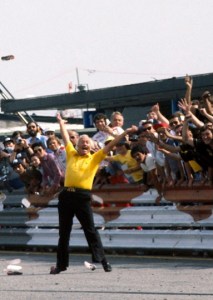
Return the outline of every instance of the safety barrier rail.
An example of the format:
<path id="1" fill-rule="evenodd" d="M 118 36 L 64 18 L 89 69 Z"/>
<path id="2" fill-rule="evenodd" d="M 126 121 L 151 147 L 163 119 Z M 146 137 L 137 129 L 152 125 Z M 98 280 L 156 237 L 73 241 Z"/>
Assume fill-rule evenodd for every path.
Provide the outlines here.
<path id="1" fill-rule="evenodd" d="M 186 250 L 213 251 L 213 218 L 212 213 L 213 207 L 213 203 L 184 203 L 175 201 L 171 202 L 167 199 L 163 199 L 160 205 L 156 205 L 155 201 L 157 193 L 154 189 L 144 192 L 139 189 L 129 188 L 123 188 L 120 193 L 118 187 L 115 192 L 107 188 L 100 191 L 94 191 L 93 204 L 95 224 L 100 233 L 104 247 L 108 249 L 146 250 L 153 249 L 157 251 L 168 250 Z M 56 248 L 58 239 L 58 225 L 57 198 L 51 199 L 38 198 L 38 195 L 31 199 L 26 196 L 22 191 L 18 193 L 6 195 L 6 199 L 1 203 L 3 208 L 0 208 L 0 247 L 18 248 L 16 247 Z M 75 217 L 73 228 L 71 242 L 71 246 L 77 248 L 87 248 L 87 244 L 81 226 Z M 23 204 L 23 199 L 30 199 L 30 206 L 26 208 Z"/>

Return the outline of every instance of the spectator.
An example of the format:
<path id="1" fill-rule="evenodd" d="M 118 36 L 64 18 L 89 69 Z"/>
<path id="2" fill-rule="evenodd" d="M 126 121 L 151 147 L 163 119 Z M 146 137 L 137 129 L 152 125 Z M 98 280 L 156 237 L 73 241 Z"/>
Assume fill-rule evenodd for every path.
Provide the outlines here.
<path id="1" fill-rule="evenodd" d="M 73 130 L 68 130 L 68 132 L 70 140 L 75 148 L 76 148 L 77 142 L 78 144 L 79 135 L 77 131 Z"/>
<path id="2" fill-rule="evenodd" d="M 22 161 L 18 159 L 15 159 L 11 164 L 14 170 L 19 176 L 20 180 L 24 183 L 26 191 L 29 194 L 34 194 L 41 191 L 42 174 L 38 171 L 39 170 L 26 168 Z"/>
<path id="3" fill-rule="evenodd" d="M 134 147 L 131 151 L 131 155 L 137 162 L 140 166 L 144 173 L 147 173 L 145 184 L 148 188 L 149 187 L 151 183 L 156 189 L 158 191 L 158 195 L 155 201 L 157 205 L 158 204 L 159 204 L 162 198 L 162 186 L 158 179 L 158 175 L 156 166 L 154 158 L 153 159 L 152 154 L 147 152 L 144 148 L 139 145 Z"/>
<path id="4" fill-rule="evenodd" d="M 14 151 L 15 145 L 13 139 L 9 137 L 6 137 L 3 142 L 4 147 L 1 152 L 0 165 L 1 175 L 4 176 L 4 186 L 9 190 L 7 191 L 12 192 L 13 189 L 18 189 L 23 187 L 23 184 L 16 173 L 11 166 L 10 161 L 11 163 L 10 158 Z"/>
<path id="5" fill-rule="evenodd" d="M 116 111 L 111 114 L 111 121 L 110 125 L 108 129 L 108 133 L 112 135 L 113 137 L 120 134 L 124 131 L 122 127 L 124 126 L 124 118 L 122 114 L 118 111 Z"/>
<path id="6" fill-rule="evenodd" d="M 55 129 L 51 128 L 47 127 L 49 128 L 45 128 L 44 131 L 44 133 L 47 138 L 51 137 L 55 136 L 53 137 L 57 136 L 55 134 Z"/>
<path id="7" fill-rule="evenodd" d="M 208 181 L 211 186 L 213 183 L 213 131 L 207 126 L 203 126 L 200 131 L 200 138 L 197 139 L 192 136 L 190 137 L 186 134 L 188 127 L 188 122 L 191 120 L 188 118 L 186 118 L 185 125 L 183 128 L 184 132 L 183 135 L 185 142 L 194 148 L 195 152 L 195 158 L 198 163 L 203 167 L 203 169 L 207 171 L 208 175 Z"/>
<path id="8" fill-rule="evenodd" d="M 107 124 L 107 119 L 106 115 L 102 114 L 103 113 L 99 113 L 95 115 L 93 120 L 94 124 L 98 131 L 92 138 L 97 144 L 100 147 L 98 148 L 102 148 L 104 147 L 104 143 L 111 134 L 108 133 L 109 126 Z"/>
<path id="9" fill-rule="evenodd" d="M 116 145 L 116 155 L 111 156 L 110 158 L 109 156 L 105 159 L 108 161 L 117 163 L 115 169 L 115 165 L 114 164 L 115 171 L 117 168 L 117 174 L 122 175 L 127 179 L 129 183 L 141 183 L 143 180 L 143 174 L 140 167 L 136 162 L 131 156 L 131 152 L 130 147 L 128 142 L 125 139 L 120 141 Z"/>
<path id="10" fill-rule="evenodd" d="M 26 166 L 29 164 L 30 160 L 30 156 L 33 152 L 32 148 L 29 145 L 27 141 L 24 137 L 23 133 L 20 131 L 14 131 L 12 135 L 13 140 L 15 145 L 11 154 L 10 158 L 10 162 L 17 158 L 21 158 L 23 162 Z"/>
<path id="11" fill-rule="evenodd" d="M 30 121 L 27 125 L 27 133 L 28 133 L 30 137 L 27 140 L 27 142 L 31 147 L 33 143 L 42 142 L 43 146 L 44 145 L 46 149 L 47 147 L 47 143 L 46 145 L 47 137 L 47 136 L 41 134 L 41 132 L 40 128 L 38 124 L 32 121 Z"/>
<path id="12" fill-rule="evenodd" d="M 167 118 L 160 112 L 160 108 L 159 103 L 156 103 L 156 104 L 152 106 L 151 111 L 148 115 L 147 119 L 149 118 L 155 122 L 151 122 L 154 123 L 164 123 L 169 124 L 169 122 Z"/>
<path id="13" fill-rule="evenodd" d="M 59 191 L 64 179 L 59 167 L 54 157 L 51 153 L 47 153 L 44 146 L 41 142 L 37 142 L 32 145 L 32 148 L 36 156 L 40 159 L 43 172 L 42 186 L 43 190 L 42 192 L 47 195 L 52 195 Z"/>
<path id="14" fill-rule="evenodd" d="M 174 186 L 179 180 L 184 181 L 184 174 L 182 166 L 180 160 L 182 159 L 178 156 L 175 160 L 174 157 L 174 156 L 169 155 L 168 152 L 166 152 L 158 148 L 157 149 L 161 151 L 165 154 L 165 174 L 168 187 L 169 186 Z M 163 141 L 165 144 L 172 145 L 175 147 L 176 145 L 174 140 L 167 137 L 165 130 L 165 126 L 168 127 L 166 124 L 162 123 L 160 124 L 159 124 L 157 129 L 156 130 L 158 134 L 159 138 L 159 140 Z"/>
<path id="15" fill-rule="evenodd" d="M 154 125 L 152 122 L 148 121 L 142 123 L 142 128 L 143 132 L 145 132 L 148 139 L 148 140 L 146 143 L 146 148 L 147 148 L 149 153 L 151 153 L 153 158 L 155 159 L 157 170 L 159 177 L 159 179 L 160 181 L 165 183 L 165 173 L 164 169 L 165 165 L 165 156 L 162 152 L 158 150 L 155 144 L 151 139 L 152 135 L 153 136 L 158 139 L 158 135 L 155 129 L 154 130 Z"/>
<path id="16" fill-rule="evenodd" d="M 53 137 L 49 137 L 49 139 L 47 141 L 47 147 L 53 152 L 53 156 L 54 156 L 57 163 L 64 178 L 65 174 L 66 164 L 66 154 L 65 149 L 61 148 L 61 142 L 59 138 L 52 136 Z"/>

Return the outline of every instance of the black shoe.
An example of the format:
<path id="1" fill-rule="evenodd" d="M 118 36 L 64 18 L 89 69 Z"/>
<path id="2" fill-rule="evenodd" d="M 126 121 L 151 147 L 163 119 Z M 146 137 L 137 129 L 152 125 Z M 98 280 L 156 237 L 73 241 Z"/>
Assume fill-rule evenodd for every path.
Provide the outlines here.
<path id="1" fill-rule="evenodd" d="M 108 263 L 110 262 L 102 262 L 102 265 L 105 272 L 111 272 L 112 270 L 112 268 L 110 264 Z"/>
<path id="2" fill-rule="evenodd" d="M 50 274 L 54 274 L 52 275 L 58 274 L 63 271 L 66 271 L 66 268 L 61 268 L 63 269 L 53 266 L 52 266 L 50 270 Z"/>

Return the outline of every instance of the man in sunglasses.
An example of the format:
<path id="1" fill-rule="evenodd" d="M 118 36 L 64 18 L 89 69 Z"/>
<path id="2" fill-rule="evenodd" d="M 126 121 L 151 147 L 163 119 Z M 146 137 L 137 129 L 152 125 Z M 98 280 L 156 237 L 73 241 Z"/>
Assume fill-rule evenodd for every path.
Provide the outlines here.
<path id="1" fill-rule="evenodd" d="M 70 140 L 75 148 L 76 148 L 77 143 L 79 138 L 79 136 L 78 132 L 77 132 L 73 130 L 69 130 L 68 132 Z"/>
<path id="2" fill-rule="evenodd" d="M 60 126 L 61 135 L 63 139 L 67 156 L 64 188 L 59 195 L 58 214 L 59 212 L 59 237 L 57 253 L 57 261 L 56 266 L 51 267 L 50 274 L 58 274 L 61 272 L 66 270 L 69 264 L 69 245 L 70 235 L 72 228 L 74 215 L 76 216 L 80 223 L 83 229 L 90 249 L 92 253 L 93 261 L 101 263 L 105 272 L 110 272 L 112 269 L 105 256 L 101 240 L 98 232 L 95 227 L 91 205 L 91 191 L 95 175 L 99 167 L 100 162 L 105 159 L 110 150 L 127 134 L 135 132 L 138 129 L 134 126 L 125 130 L 121 135 L 115 137 L 113 140 L 93 154 L 90 153 L 92 144 L 88 135 L 83 135 L 79 138 L 76 150 L 70 140 L 65 124 L 66 121 L 61 118 L 60 113 L 56 116 Z"/>

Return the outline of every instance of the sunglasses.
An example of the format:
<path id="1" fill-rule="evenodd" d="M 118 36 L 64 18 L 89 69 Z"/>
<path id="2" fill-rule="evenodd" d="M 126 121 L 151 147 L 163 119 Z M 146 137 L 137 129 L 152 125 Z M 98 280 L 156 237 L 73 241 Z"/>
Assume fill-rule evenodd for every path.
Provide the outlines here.
<path id="1" fill-rule="evenodd" d="M 44 134 L 49 135 L 54 135 L 54 132 L 47 132 Z"/>
<path id="2" fill-rule="evenodd" d="M 71 140 L 72 139 L 76 138 L 76 136 L 70 136 Z"/>
<path id="3" fill-rule="evenodd" d="M 150 126 L 148 127 L 143 129 L 144 131 L 151 130 L 153 128 Z"/>
<path id="4" fill-rule="evenodd" d="M 36 148 L 38 149 L 34 149 L 34 153 L 36 153 L 40 152 L 40 153 L 44 150 L 41 148 Z"/>
<path id="5" fill-rule="evenodd" d="M 176 125 L 179 123 L 177 121 L 174 121 L 169 123 L 171 125 L 169 126 Z"/>
<path id="6" fill-rule="evenodd" d="M 33 129 L 37 127 L 35 126 L 31 126 L 27 127 L 29 129 Z"/>

